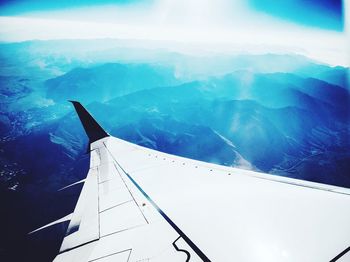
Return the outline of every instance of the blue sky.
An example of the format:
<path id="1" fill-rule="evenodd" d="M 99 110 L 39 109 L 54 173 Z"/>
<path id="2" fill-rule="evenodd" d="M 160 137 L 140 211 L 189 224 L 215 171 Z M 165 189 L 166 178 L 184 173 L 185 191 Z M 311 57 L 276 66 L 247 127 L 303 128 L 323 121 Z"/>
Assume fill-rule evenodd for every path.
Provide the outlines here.
<path id="1" fill-rule="evenodd" d="M 342 31 L 344 28 L 344 20 L 342 0 L 285 0 L 281 1 L 277 0 L 246 0 L 252 10 L 260 12 L 288 21 L 302 25 L 321 28 L 338 31 Z M 41 11 L 50 11 L 82 7 L 102 5 L 130 5 L 142 3 L 148 5 L 152 5 L 153 0 L 61 0 L 57 1 L 43 0 L 14 0 L 8 1 L 0 0 L 0 15 L 5 16 L 12 16 Z"/>
<path id="2" fill-rule="evenodd" d="M 258 10 L 280 18 L 308 26 L 312 26 L 334 30 L 341 31 L 344 29 L 344 25 L 343 4 L 342 0 L 284 0 L 280 1 L 276 0 L 249 0 L 252 7 Z"/>

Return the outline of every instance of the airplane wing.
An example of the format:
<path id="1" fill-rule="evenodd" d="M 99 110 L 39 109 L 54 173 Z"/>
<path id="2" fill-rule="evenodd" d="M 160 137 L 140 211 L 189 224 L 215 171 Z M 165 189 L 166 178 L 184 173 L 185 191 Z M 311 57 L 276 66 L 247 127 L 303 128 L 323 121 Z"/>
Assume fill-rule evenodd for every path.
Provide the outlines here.
<path id="1" fill-rule="evenodd" d="M 176 156 L 139 146 L 108 135 L 79 102 L 73 102 L 90 141 L 90 168 L 74 212 L 70 217 L 70 223 L 55 262 L 92 261 L 104 262 L 112 261 L 289 261 L 309 262 L 336 261 L 350 261 L 350 190 L 342 188 L 264 174 L 206 163 Z"/>

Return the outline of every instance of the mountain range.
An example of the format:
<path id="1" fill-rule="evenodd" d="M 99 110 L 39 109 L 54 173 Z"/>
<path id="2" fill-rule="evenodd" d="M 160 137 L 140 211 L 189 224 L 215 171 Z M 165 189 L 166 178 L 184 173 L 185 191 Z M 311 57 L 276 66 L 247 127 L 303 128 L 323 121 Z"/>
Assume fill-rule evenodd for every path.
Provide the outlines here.
<path id="1" fill-rule="evenodd" d="M 34 236 L 26 236 L 26 232 L 65 215 L 73 208 L 80 190 L 78 186 L 66 191 L 56 191 L 85 177 L 89 162 L 87 151 L 88 141 L 79 121 L 68 100 L 77 100 L 83 103 L 109 133 L 128 141 L 165 152 L 208 162 L 346 187 L 350 187 L 350 130 L 348 68 L 326 65 L 299 55 L 279 55 L 275 54 L 253 55 L 212 56 L 206 55 L 196 57 L 163 50 L 135 51 L 137 47 L 109 48 L 96 50 L 95 43 L 50 42 L 38 42 L 3 44 L 0 50 L 0 139 L 0 198 L 7 214 L 0 219 L 1 229 L 7 242 L 0 240 L 0 256 L 14 253 L 19 242 L 26 249 L 18 255 L 18 262 L 26 255 L 37 261 L 46 261 L 53 256 L 66 225 L 59 226 Z M 38 254 L 32 251 L 43 245 L 43 240 L 47 241 L 47 253 Z M 20 217 L 28 217 L 24 223 Z"/>

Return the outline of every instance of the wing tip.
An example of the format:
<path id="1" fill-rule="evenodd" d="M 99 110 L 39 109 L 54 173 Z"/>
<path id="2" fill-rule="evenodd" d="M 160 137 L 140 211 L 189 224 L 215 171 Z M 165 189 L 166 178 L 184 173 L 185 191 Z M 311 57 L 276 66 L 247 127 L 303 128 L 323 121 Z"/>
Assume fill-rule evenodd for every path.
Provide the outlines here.
<path id="1" fill-rule="evenodd" d="M 72 100 L 67 100 L 72 103 L 77 113 L 80 120 L 89 139 L 90 144 L 94 142 L 103 138 L 111 136 L 99 125 L 99 124 L 85 108 L 80 102 Z"/>

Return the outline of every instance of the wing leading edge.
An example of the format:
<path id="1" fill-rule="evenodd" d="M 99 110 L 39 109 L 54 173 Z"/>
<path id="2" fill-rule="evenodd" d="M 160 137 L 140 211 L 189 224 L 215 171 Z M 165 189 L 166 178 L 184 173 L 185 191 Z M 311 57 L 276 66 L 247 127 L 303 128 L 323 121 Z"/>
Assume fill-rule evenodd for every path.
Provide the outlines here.
<path id="1" fill-rule="evenodd" d="M 286 178 L 281 178 L 249 171 L 215 165 L 167 154 L 135 145 L 108 135 L 79 102 L 72 102 L 79 116 L 90 140 L 90 168 L 59 253 L 55 261 L 235 261 L 329 261 L 345 250 L 350 244 L 350 208 L 350 192 L 346 189 Z M 343 253 L 339 260 L 348 254 Z"/>

